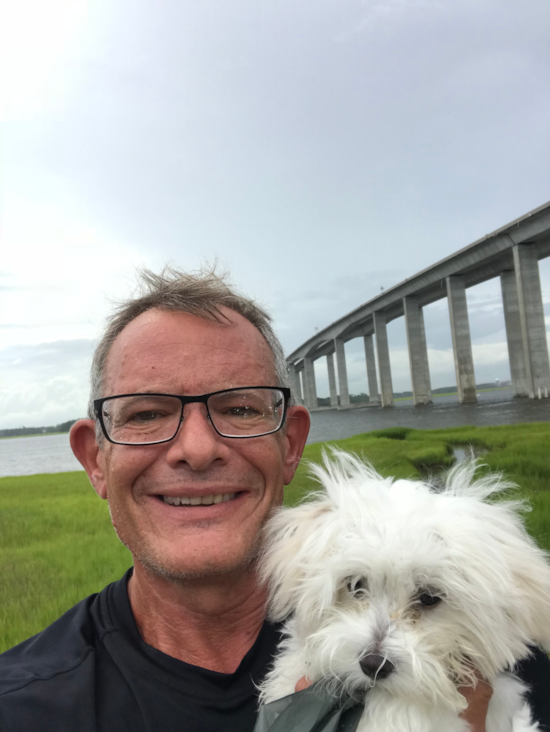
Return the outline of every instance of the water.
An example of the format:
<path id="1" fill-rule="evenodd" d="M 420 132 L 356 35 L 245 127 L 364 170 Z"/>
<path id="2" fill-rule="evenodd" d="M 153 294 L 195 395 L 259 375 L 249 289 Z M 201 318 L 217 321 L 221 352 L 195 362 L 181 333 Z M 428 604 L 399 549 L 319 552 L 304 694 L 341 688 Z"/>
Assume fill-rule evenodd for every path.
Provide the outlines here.
<path id="1" fill-rule="evenodd" d="M 68 472 L 82 469 L 81 465 L 74 456 L 69 445 L 69 433 L 62 434 L 34 436 L 0 440 L 0 477 L 47 473 Z"/>
<path id="2" fill-rule="evenodd" d="M 393 408 L 385 408 L 364 406 L 342 411 L 327 409 L 311 413 L 312 423 L 308 443 L 347 438 L 363 432 L 399 426 L 421 429 L 435 429 L 460 426 L 489 426 L 530 422 L 550 421 L 550 399 L 536 400 L 514 398 L 511 388 L 495 391 L 478 393 L 478 404 L 459 404 L 457 396 L 435 397 L 433 404 L 425 407 L 414 407 L 412 400 L 398 401 Z"/>
<path id="3" fill-rule="evenodd" d="M 340 439 L 364 432 L 395 426 L 429 429 L 468 425 L 483 426 L 543 421 L 550 421 L 550 400 L 513 399 L 511 389 L 479 393 L 477 405 L 460 405 L 456 397 L 436 397 L 435 403 L 427 407 L 415 408 L 411 400 L 396 402 L 395 407 L 387 409 L 363 406 L 343 411 L 327 409 L 312 413 L 312 426 L 308 442 L 315 442 Z M 60 434 L 0 440 L 0 476 L 11 476 L 74 471 L 83 469 L 71 452 L 68 434 Z"/>

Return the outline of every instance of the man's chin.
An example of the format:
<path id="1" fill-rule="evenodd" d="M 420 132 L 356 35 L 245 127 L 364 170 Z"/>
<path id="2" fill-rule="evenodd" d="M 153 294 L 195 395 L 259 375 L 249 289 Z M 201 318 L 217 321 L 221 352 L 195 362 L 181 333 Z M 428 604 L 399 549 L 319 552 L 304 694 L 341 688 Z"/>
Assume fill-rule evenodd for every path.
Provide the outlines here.
<path id="1" fill-rule="evenodd" d="M 253 569 L 258 555 L 257 547 L 255 547 L 250 551 L 239 556 L 229 557 L 203 557 L 197 563 L 179 559 L 168 560 L 143 552 L 133 553 L 134 562 L 139 562 L 147 572 L 168 581 L 178 583 L 186 583 L 194 581 L 207 580 L 208 578 L 233 577 L 246 573 Z"/>

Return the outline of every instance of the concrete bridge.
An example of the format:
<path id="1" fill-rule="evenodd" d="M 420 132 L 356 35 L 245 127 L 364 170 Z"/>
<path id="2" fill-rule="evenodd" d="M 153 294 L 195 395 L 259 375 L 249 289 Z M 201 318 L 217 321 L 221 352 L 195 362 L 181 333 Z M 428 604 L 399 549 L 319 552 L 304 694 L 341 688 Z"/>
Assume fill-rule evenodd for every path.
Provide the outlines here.
<path id="1" fill-rule="evenodd" d="M 405 318 L 414 405 L 428 405 L 432 400 L 423 310 L 424 306 L 444 298 L 448 300 L 459 402 L 477 402 L 476 387 L 465 289 L 493 278 L 500 277 L 512 383 L 516 396 L 542 399 L 550 397 L 550 368 L 538 260 L 550 255 L 550 204 L 549 202 L 387 290 L 318 332 L 288 356 L 287 361 L 296 397 L 311 410 L 318 409 L 314 367 L 314 361 L 323 357 L 327 359 L 331 407 L 350 408 L 344 343 L 356 338 L 364 338 L 367 377 L 370 402 L 386 407 L 393 405 L 393 391 L 386 324 L 397 318 Z"/>

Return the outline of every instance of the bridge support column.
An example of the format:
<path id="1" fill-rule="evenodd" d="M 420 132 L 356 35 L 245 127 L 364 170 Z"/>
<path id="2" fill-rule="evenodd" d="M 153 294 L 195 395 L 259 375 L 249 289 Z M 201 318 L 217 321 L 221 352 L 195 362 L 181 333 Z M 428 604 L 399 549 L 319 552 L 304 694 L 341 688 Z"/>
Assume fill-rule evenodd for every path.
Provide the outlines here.
<path id="1" fill-rule="evenodd" d="M 514 390 L 514 395 L 518 397 L 525 397 L 529 396 L 523 341 L 521 321 L 519 308 L 516 273 L 513 269 L 500 273 L 504 314 L 512 385 Z"/>
<path id="2" fill-rule="evenodd" d="M 305 397 L 305 406 L 311 411 L 317 410 L 318 406 L 315 377 L 314 364 L 313 359 L 309 356 L 304 357 Z"/>
<path id="3" fill-rule="evenodd" d="M 431 388 L 423 312 L 415 297 L 405 297 L 403 300 L 409 356 L 414 405 L 426 405 L 432 402 Z"/>
<path id="4" fill-rule="evenodd" d="M 380 378 L 381 394 L 381 403 L 382 407 L 388 407 L 393 405 L 393 389 L 392 382 L 388 340 L 387 335 L 386 320 L 384 312 L 381 311 L 373 313 L 374 328 L 376 339 L 376 347 L 378 362 L 378 370 Z"/>
<path id="5" fill-rule="evenodd" d="M 338 375 L 340 402 L 340 408 L 350 408 L 350 403 L 347 374 L 344 341 L 338 338 L 334 340 L 335 346 Z"/>
<path id="6" fill-rule="evenodd" d="M 293 393 L 294 399 L 297 404 L 303 404 L 303 399 L 300 376 L 295 364 L 291 363 L 289 366 L 289 373 L 291 388 Z"/>
<path id="7" fill-rule="evenodd" d="M 331 407 L 338 408 L 338 397 L 336 385 L 336 380 L 334 360 L 333 354 L 328 354 L 326 358 L 327 358 L 327 366 L 329 386 L 330 396 L 330 403 Z"/>
<path id="8" fill-rule="evenodd" d="M 373 337 L 372 335 L 366 335 L 364 338 L 364 343 L 369 397 L 369 402 L 375 404 L 380 402 L 377 377 L 375 357 Z"/>
<path id="9" fill-rule="evenodd" d="M 448 300 L 457 385 L 459 399 L 459 403 L 470 403 L 477 402 L 476 388 L 470 332 L 467 305 L 465 284 L 462 276 L 451 276 L 446 278 Z"/>
<path id="10" fill-rule="evenodd" d="M 550 367 L 539 270 L 536 245 L 532 244 L 514 246 L 513 251 L 517 288 L 518 299 L 528 391 L 530 398 L 545 398 L 550 396 Z"/>
<path id="11" fill-rule="evenodd" d="M 305 405 L 305 373 L 304 368 L 302 362 L 302 367 L 297 373 L 297 383 L 299 391 L 300 399 L 301 399 L 300 404 Z"/>

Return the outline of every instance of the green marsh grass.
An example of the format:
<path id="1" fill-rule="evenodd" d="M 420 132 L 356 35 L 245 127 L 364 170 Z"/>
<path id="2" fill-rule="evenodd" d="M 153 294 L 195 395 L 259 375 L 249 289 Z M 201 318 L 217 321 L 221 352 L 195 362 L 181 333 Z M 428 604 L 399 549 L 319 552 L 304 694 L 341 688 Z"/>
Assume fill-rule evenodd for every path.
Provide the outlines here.
<path id="1" fill-rule="evenodd" d="M 131 564 L 131 555 L 118 541 L 111 526 L 107 505 L 97 497 L 83 472 L 0 478 L 0 652 L 38 632 L 78 601 L 120 577 Z M 285 490 L 285 503 L 293 506 L 317 486 L 308 474 L 306 461 L 320 461 L 323 449 L 332 444 L 365 457 L 385 476 L 418 478 L 430 471 L 436 472 L 453 464 L 452 446 L 471 446 L 482 452 L 481 460 L 486 466 L 482 470 L 500 471 L 519 485 L 517 493 L 531 502 L 532 510 L 526 517 L 528 529 L 540 544 L 550 551 L 550 422 L 485 428 L 464 427 L 441 430 L 418 430 L 395 428 L 362 434 L 344 440 L 308 445 L 294 480 Z"/>
<path id="2" fill-rule="evenodd" d="M 436 473 L 454 464 L 453 447 L 471 447 L 480 454 L 481 472 L 502 472 L 505 477 L 518 485 L 518 490 L 509 493 L 509 497 L 520 497 L 529 501 L 532 509 L 526 516 L 527 527 L 539 544 L 550 552 L 550 422 L 478 428 L 464 427 L 433 430 L 417 430 L 396 427 L 357 435 L 351 438 L 306 446 L 303 460 L 291 485 L 287 487 L 285 501 L 289 505 L 294 505 L 305 498 L 317 483 L 308 475 L 307 461 L 319 462 L 324 449 L 331 445 L 368 459 L 382 475 L 400 478 L 419 478 L 431 472 Z"/>
<path id="3" fill-rule="evenodd" d="M 132 563 L 130 553 L 118 542 L 111 525 L 107 505 L 96 496 L 84 472 L 71 472 L 0 479 L 0 652 L 34 634 L 52 622 L 71 606 L 91 593 L 99 591 L 109 582 L 119 578 Z"/>

